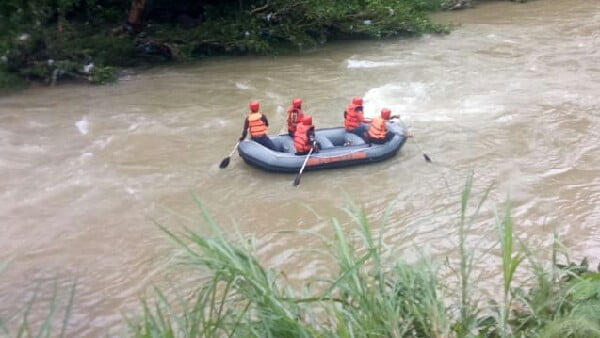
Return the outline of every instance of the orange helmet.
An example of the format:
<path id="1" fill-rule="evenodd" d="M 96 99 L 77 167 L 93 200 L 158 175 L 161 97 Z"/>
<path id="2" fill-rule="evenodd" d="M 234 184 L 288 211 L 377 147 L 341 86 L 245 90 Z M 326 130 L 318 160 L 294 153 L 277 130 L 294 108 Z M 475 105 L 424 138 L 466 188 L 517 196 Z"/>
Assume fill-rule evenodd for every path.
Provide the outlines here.
<path id="1" fill-rule="evenodd" d="M 312 116 L 310 115 L 305 115 L 302 120 L 302 124 L 307 125 L 312 125 Z"/>
<path id="2" fill-rule="evenodd" d="M 386 120 L 390 119 L 391 114 L 391 110 L 388 108 L 383 108 L 381 111 L 381 117 Z"/>
<path id="3" fill-rule="evenodd" d="M 253 112 L 257 112 L 259 109 L 259 102 L 255 100 L 253 101 L 251 101 L 249 105 L 251 111 Z"/>
<path id="4" fill-rule="evenodd" d="M 363 105 L 363 101 L 362 97 L 354 97 L 352 101 L 352 104 L 359 106 Z"/>
<path id="5" fill-rule="evenodd" d="M 302 102 L 303 101 L 299 98 L 296 98 L 292 100 L 292 103 L 293 107 L 297 108 L 301 108 Z"/>

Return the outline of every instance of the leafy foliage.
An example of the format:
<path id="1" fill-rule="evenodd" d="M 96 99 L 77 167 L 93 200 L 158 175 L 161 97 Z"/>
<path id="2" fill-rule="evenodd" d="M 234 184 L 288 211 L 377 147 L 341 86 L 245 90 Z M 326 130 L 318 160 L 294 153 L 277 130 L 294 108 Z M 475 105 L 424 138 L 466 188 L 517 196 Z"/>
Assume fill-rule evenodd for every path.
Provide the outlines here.
<path id="1" fill-rule="evenodd" d="M 113 0 L 4 0 L 0 5 L 0 32 L 0 56 L 7 59 L 5 70 L 26 78 L 53 83 L 63 77 L 96 79 L 102 75 L 91 76 L 81 69 L 92 62 L 97 68 L 133 66 L 143 63 L 182 60 L 210 55 L 268 54 L 316 46 L 332 39 L 383 38 L 432 32 L 442 33 L 447 31 L 447 27 L 431 23 L 425 12 L 441 8 L 440 0 L 292 0 L 245 1 L 241 0 L 192 2 L 184 0 L 168 1 L 156 0 L 147 2 L 145 16 L 147 24 L 143 33 L 137 34 L 121 26 L 126 20 L 130 2 Z M 13 81 L 3 81 L 7 85 Z M 62 68 L 57 65 L 68 65 Z"/>

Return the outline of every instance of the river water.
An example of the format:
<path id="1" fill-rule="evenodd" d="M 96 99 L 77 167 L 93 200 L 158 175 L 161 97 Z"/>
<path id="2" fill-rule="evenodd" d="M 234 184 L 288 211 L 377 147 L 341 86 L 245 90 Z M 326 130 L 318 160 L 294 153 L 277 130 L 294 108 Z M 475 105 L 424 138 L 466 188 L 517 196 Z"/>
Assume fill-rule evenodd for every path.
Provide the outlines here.
<path id="1" fill-rule="evenodd" d="M 494 243 L 493 204 L 501 208 L 509 195 L 517 234 L 542 253 L 548 251 L 555 228 L 574 260 L 588 256 L 593 267 L 599 262 L 600 242 L 600 1 L 539 0 L 524 4 L 502 2 L 484 3 L 474 9 L 436 15 L 436 21 L 462 23 L 448 36 L 424 36 L 419 39 L 337 43 L 298 56 L 217 58 L 190 65 L 154 69 L 125 75 L 118 84 L 99 87 L 72 85 L 33 89 L 0 99 L 0 261 L 13 260 L 0 277 L 0 314 L 15 313 L 38 287 L 42 295 L 51 295 L 55 279 L 61 291 L 77 278 L 75 302 L 69 330 L 76 337 L 121 332 L 122 312 L 131 313 L 148 287 L 167 278 L 177 281 L 178 275 L 165 268 L 173 245 L 154 223 L 179 230 L 180 219 L 201 219 L 192 195 L 196 194 L 219 223 L 230 232 L 236 223 L 242 233 L 256 236 L 259 255 L 266 265 L 285 270 L 289 279 L 303 281 L 330 268 L 321 255 L 305 249 L 321 247 L 312 237 L 280 231 L 302 229 L 328 235 L 330 217 L 340 217 L 347 228 L 353 227 L 341 209 L 353 202 L 364 207 L 376 228 L 389 203 L 396 201 L 384 234 L 386 241 L 412 258 L 417 247 L 440 259 L 456 256 L 456 235 L 461 191 L 468 173 L 474 172 L 474 202 L 492 185 L 490 197 L 471 233 L 473 242 Z M 284 131 L 285 110 L 294 96 L 303 97 L 305 111 L 313 115 L 317 127 L 341 126 L 344 106 L 356 95 L 364 95 L 367 115 L 373 115 L 384 105 L 399 113 L 415 138 L 407 143 L 397 156 L 379 164 L 345 169 L 305 173 L 299 187 L 292 186 L 295 175 L 266 173 L 249 167 L 236 154 L 225 171 L 217 167 L 238 139 L 249 100 L 258 99 L 271 123 L 270 133 Z M 479 269 L 494 275 L 500 262 L 493 256 L 479 263 Z M 434 160 L 430 165 L 423 160 L 422 150 Z"/>

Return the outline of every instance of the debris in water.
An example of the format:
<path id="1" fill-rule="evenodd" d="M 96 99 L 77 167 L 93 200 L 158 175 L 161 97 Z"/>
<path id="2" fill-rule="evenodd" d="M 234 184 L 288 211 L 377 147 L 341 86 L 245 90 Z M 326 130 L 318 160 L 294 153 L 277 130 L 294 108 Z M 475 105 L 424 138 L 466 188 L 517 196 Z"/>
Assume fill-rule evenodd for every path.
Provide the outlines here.
<path id="1" fill-rule="evenodd" d="M 79 131 L 82 135 L 86 135 L 89 131 L 89 123 L 84 117 L 83 119 L 76 122 L 75 124 Z"/>

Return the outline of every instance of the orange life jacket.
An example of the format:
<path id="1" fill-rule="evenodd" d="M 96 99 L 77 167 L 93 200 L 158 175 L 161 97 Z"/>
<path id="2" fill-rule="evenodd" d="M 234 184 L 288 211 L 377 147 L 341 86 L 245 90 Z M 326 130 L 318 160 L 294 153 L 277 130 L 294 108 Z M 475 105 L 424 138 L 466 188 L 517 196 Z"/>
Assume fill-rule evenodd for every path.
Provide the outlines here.
<path id="1" fill-rule="evenodd" d="M 345 129 L 349 131 L 351 131 L 355 129 L 360 126 L 364 119 L 363 114 L 363 112 L 357 112 L 355 109 L 360 106 L 357 106 L 353 104 L 349 104 L 346 110 L 345 125 Z"/>
<path id="2" fill-rule="evenodd" d="M 296 150 L 300 153 L 308 151 L 312 148 L 312 145 L 307 134 L 309 130 L 314 128 L 314 125 L 309 125 L 299 124 L 296 126 L 296 130 L 294 134 L 294 143 Z"/>
<path id="3" fill-rule="evenodd" d="M 386 122 L 388 122 L 381 117 L 382 116 L 376 116 L 372 121 L 370 126 L 368 130 L 368 136 L 371 138 L 376 139 L 380 139 L 380 140 L 385 138 L 387 134 L 387 129 Z"/>
<path id="4" fill-rule="evenodd" d="M 262 119 L 262 114 L 259 112 L 251 112 L 248 117 L 250 136 L 253 137 L 259 137 L 263 136 L 267 134 L 267 127 L 263 120 Z"/>
<path id="5" fill-rule="evenodd" d="M 288 125 L 288 131 L 294 132 L 296 130 L 296 126 L 300 123 L 304 115 L 302 109 L 296 108 L 292 106 L 288 109 L 288 117 L 287 121 Z"/>

